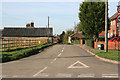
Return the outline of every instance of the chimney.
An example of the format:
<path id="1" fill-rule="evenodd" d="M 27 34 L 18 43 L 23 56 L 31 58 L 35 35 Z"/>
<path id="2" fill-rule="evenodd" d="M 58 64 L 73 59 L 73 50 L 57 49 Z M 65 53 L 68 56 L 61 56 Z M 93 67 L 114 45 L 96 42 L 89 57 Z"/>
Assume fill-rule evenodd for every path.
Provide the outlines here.
<path id="1" fill-rule="evenodd" d="M 26 23 L 26 28 L 29 28 L 30 26 L 29 22 L 27 25 Z"/>
<path id="2" fill-rule="evenodd" d="M 34 28 L 34 22 L 31 22 L 31 27 Z"/>

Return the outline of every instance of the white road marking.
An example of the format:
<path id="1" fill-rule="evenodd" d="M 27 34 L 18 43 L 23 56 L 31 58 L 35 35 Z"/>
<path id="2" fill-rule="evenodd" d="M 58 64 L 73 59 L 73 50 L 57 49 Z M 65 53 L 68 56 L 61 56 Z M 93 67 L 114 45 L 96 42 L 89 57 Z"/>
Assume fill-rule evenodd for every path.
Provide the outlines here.
<path id="1" fill-rule="evenodd" d="M 78 75 L 78 77 L 95 77 L 95 75 L 93 74 L 82 74 Z"/>
<path id="2" fill-rule="evenodd" d="M 118 74 L 102 74 L 102 77 L 107 78 L 118 78 L 119 77 Z"/>
<path id="3" fill-rule="evenodd" d="M 55 58 L 54 60 L 55 62 L 57 58 Z"/>
<path id="4" fill-rule="evenodd" d="M 79 61 L 76 62 L 68 67 L 69 68 L 89 68 L 89 66 L 85 65 L 85 64 Z M 83 66 L 74 66 L 77 64 L 81 64 Z"/>
<path id="5" fill-rule="evenodd" d="M 63 50 L 62 51 L 63 53 Z"/>
<path id="6" fill-rule="evenodd" d="M 57 58 L 54 58 L 54 60 L 50 62 L 53 63 L 55 61 L 56 61 Z"/>
<path id="7" fill-rule="evenodd" d="M 61 52 L 60 54 L 57 56 L 61 56 Z"/>
<path id="8" fill-rule="evenodd" d="M 71 77 L 71 74 L 59 73 L 55 76 L 57 77 L 61 77 L 63 78 L 66 77 Z"/>
<path id="9" fill-rule="evenodd" d="M 41 73 L 42 72 L 48 68 L 46 67 L 44 68 L 32 76 L 34 76 L 34 77 Z"/>

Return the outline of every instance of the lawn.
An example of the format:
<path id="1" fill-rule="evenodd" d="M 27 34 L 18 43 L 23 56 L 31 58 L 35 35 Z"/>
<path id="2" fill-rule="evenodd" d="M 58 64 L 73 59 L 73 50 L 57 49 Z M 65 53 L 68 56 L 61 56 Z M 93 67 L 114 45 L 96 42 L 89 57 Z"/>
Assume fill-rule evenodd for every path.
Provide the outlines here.
<path id="1" fill-rule="evenodd" d="M 92 52 L 101 57 L 113 60 L 120 61 L 120 51 L 116 50 L 109 50 L 107 53 L 103 50 L 89 50 Z"/>

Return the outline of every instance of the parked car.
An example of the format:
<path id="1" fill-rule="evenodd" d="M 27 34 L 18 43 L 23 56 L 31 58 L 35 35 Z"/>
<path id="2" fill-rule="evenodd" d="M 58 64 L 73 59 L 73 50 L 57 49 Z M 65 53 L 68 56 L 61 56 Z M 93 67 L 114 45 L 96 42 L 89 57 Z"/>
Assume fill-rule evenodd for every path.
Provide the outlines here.
<path id="1" fill-rule="evenodd" d="M 119 41 L 120 43 L 120 37 L 115 37 L 110 40 L 107 42 L 118 42 Z"/>

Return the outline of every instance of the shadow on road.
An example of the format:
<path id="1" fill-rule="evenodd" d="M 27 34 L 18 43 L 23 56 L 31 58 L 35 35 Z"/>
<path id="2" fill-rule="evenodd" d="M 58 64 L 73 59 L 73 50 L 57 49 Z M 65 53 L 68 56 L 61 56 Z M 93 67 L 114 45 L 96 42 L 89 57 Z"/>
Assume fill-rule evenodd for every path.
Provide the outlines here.
<path id="1" fill-rule="evenodd" d="M 67 56 L 65 57 L 57 57 L 60 58 L 81 58 L 84 57 L 82 58 L 87 57 L 95 57 L 93 56 Z"/>

